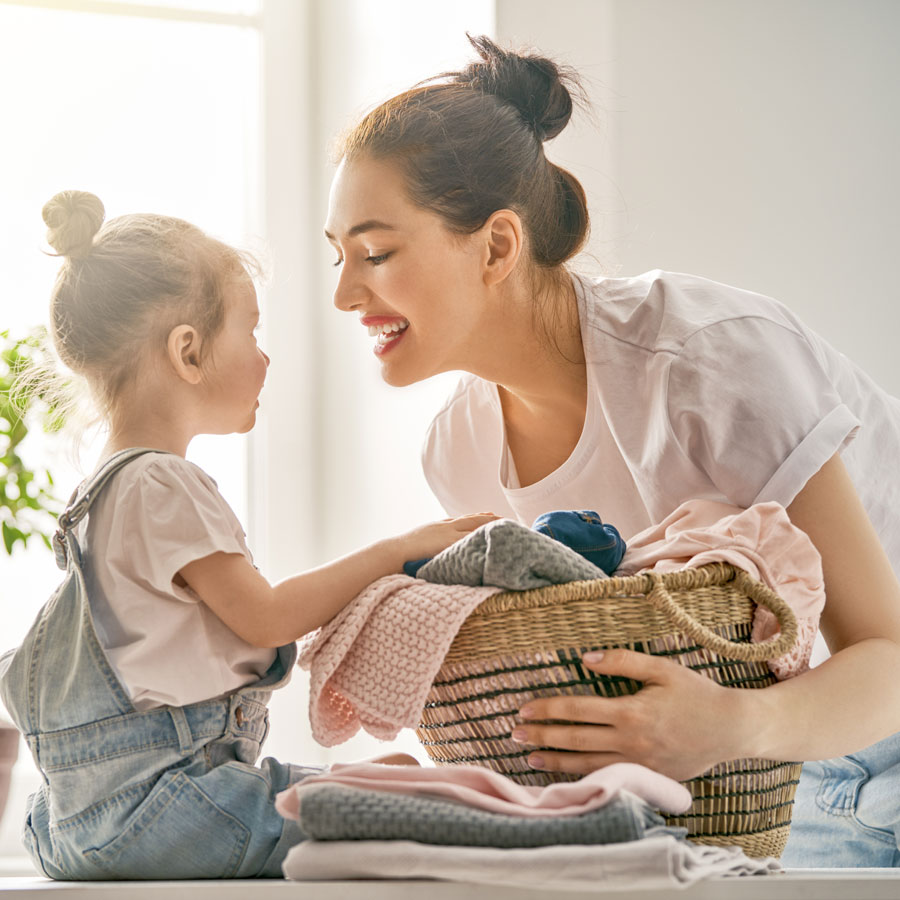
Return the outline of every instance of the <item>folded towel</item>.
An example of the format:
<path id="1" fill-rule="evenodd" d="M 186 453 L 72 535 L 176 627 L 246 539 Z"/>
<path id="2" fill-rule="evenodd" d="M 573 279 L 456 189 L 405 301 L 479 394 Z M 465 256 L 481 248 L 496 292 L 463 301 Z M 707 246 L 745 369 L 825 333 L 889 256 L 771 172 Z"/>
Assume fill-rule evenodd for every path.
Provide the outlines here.
<path id="1" fill-rule="evenodd" d="M 615 763 L 597 770 L 576 781 L 558 782 L 543 786 L 521 785 L 501 774 L 480 766 L 456 765 L 436 767 L 398 766 L 370 763 L 334 764 L 329 771 L 311 776 L 279 793 L 275 805 L 286 818 L 297 818 L 304 793 L 315 785 L 327 784 L 448 799 L 490 812 L 523 817 L 576 816 L 604 806 L 624 791 L 634 794 L 654 808 L 673 813 L 684 813 L 692 803 L 691 794 L 684 785 L 650 769 L 634 763 Z"/>
<path id="2" fill-rule="evenodd" d="M 546 817 L 525 817 L 488 812 L 449 800 L 317 783 L 302 792 L 299 814 L 300 826 L 308 838 L 321 841 L 350 840 L 409 840 L 438 845 L 503 847 L 536 847 L 559 844 L 582 845 L 617 843 L 641 839 L 650 831 L 660 833 L 659 828 L 684 838 L 687 829 L 668 829 L 663 818 L 635 795 L 623 791 L 601 808 L 576 816 Z"/>
<path id="3" fill-rule="evenodd" d="M 289 850 L 282 868 L 287 878 L 302 881 L 362 879 L 435 879 L 459 882 L 508 885 L 529 889 L 589 891 L 683 888 L 707 878 L 773 874 L 783 870 L 776 859 L 752 860 L 738 847 L 700 846 L 666 834 L 629 842 L 589 847 L 563 845 L 522 849 L 438 846 L 408 841 L 305 841 Z"/>

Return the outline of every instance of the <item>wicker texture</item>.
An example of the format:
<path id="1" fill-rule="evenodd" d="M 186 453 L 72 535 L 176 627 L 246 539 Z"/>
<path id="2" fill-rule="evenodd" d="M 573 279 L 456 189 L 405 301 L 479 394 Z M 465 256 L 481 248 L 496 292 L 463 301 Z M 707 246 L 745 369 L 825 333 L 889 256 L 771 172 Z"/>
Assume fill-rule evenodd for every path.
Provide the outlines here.
<path id="1" fill-rule="evenodd" d="M 463 763 L 485 765 L 522 783 L 540 785 L 578 777 L 530 769 L 526 758 L 535 748 L 524 748 L 510 738 L 521 707 L 532 698 L 563 693 L 618 696 L 635 692 L 641 685 L 626 678 L 594 674 L 581 665 L 581 655 L 591 649 L 622 647 L 667 657 L 733 688 L 761 688 L 776 682 L 765 661 L 785 654 L 797 638 L 796 620 L 788 605 L 763 585 L 729 564 L 718 563 L 694 569 L 571 583 L 523 592 L 507 592 L 489 597 L 470 614 L 457 635 L 432 686 L 417 734 L 430 757 L 438 764 Z M 786 842 L 800 764 L 754 759 L 729 761 L 686 783 L 695 800 L 688 813 L 666 817 L 668 824 L 687 827 L 689 839 L 700 843 L 740 845 L 749 856 L 780 856 Z M 769 642 L 754 644 L 749 640 L 756 603 L 770 608 L 781 625 L 781 633 Z"/>

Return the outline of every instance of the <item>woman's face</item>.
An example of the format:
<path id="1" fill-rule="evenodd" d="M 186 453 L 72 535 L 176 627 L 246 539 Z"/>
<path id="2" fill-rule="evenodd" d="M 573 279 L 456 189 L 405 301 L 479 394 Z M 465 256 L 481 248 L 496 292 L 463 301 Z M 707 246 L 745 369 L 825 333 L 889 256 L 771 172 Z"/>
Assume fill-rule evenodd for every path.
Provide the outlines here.
<path id="1" fill-rule="evenodd" d="M 443 371 L 470 368 L 467 364 L 478 351 L 479 328 L 484 296 L 481 244 L 475 236 L 459 236 L 448 229 L 440 216 L 411 203 L 402 174 L 394 164 L 365 157 L 340 164 L 332 185 L 325 233 L 336 252 L 340 276 L 333 296 L 336 308 L 359 313 L 361 326 L 369 328 L 385 382 L 397 386 L 411 384 Z"/>

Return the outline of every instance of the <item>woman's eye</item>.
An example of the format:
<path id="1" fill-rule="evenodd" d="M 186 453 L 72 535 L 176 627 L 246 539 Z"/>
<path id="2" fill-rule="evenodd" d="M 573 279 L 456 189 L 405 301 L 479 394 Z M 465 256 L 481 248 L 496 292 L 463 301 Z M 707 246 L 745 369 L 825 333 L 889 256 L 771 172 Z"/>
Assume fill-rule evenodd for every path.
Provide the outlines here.
<path id="1" fill-rule="evenodd" d="M 376 266 L 380 265 L 387 260 L 387 258 L 392 254 L 388 253 L 376 255 L 370 255 L 365 258 L 365 261 L 369 262 Z"/>
<path id="2" fill-rule="evenodd" d="M 343 261 L 343 258 L 338 258 L 333 264 L 334 267 L 338 267 L 342 265 Z"/>

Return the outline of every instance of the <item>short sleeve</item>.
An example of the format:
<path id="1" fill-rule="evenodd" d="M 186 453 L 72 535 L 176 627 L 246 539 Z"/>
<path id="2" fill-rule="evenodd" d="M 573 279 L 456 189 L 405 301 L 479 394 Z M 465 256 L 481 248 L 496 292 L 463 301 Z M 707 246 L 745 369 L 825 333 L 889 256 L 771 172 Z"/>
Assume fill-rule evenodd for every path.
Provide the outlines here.
<path id="1" fill-rule="evenodd" d="M 112 498 L 115 504 L 111 512 L 106 559 L 112 568 L 133 579 L 137 573 L 148 588 L 165 593 L 173 592 L 172 578 L 188 563 L 218 552 L 237 553 L 250 558 L 239 522 L 211 479 L 193 464 L 174 456 L 159 456 L 126 468 L 118 475 L 124 479 Z M 192 593 L 178 590 L 175 594 L 183 599 L 196 599 Z"/>
<path id="2" fill-rule="evenodd" d="M 786 507 L 820 467 L 854 437 L 860 423 L 841 398 L 806 338 L 792 329 L 762 317 L 745 317 L 712 324 L 691 336 L 669 366 L 666 401 L 670 425 L 678 446 L 730 502 L 745 508 L 757 502 L 775 501 Z"/>

